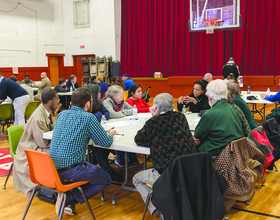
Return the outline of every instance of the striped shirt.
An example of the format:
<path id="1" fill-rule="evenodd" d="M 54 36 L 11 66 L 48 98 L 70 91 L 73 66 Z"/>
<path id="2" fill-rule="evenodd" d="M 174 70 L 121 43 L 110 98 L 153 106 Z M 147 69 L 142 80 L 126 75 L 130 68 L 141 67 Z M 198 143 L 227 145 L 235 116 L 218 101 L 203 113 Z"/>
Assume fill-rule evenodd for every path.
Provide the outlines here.
<path id="1" fill-rule="evenodd" d="M 92 139 L 95 144 L 106 148 L 111 146 L 113 139 L 101 126 L 96 118 L 93 114 L 87 112 L 81 108 L 76 106 L 72 106 L 70 110 L 63 111 L 58 115 L 54 129 L 49 154 L 53 161 L 56 168 L 59 169 L 70 166 L 74 164 L 78 164 L 82 162 L 86 155 L 86 150 L 90 139 Z"/>

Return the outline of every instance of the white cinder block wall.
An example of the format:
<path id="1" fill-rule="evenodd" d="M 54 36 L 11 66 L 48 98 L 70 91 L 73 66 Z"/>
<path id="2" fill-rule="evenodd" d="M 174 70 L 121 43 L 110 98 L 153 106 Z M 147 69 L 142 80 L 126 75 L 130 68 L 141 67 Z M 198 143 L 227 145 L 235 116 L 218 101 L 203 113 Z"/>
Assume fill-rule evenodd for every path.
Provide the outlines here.
<path id="1" fill-rule="evenodd" d="M 112 56 L 114 61 L 116 59 L 120 60 L 120 41 L 121 21 L 120 16 L 121 4 L 121 0 L 90 0 L 90 27 L 74 28 L 73 21 L 73 0 L 0 0 L 0 67 L 43 67 L 48 66 L 46 53 L 60 53 L 65 54 L 64 62 L 65 66 L 72 66 L 73 62 L 72 55 L 95 54 L 98 56 Z M 85 45 L 84 49 L 80 49 L 80 45 Z"/>

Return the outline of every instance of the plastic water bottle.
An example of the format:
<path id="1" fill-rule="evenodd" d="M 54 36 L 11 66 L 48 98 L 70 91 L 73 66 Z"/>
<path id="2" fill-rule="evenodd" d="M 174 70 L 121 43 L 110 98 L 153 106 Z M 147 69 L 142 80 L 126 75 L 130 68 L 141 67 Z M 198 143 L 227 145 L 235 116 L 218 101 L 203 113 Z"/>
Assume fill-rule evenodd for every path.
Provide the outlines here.
<path id="1" fill-rule="evenodd" d="M 270 95 L 270 88 L 267 89 L 267 94 Z"/>
<path id="2" fill-rule="evenodd" d="M 70 88 L 70 92 L 73 92 L 73 89 L 71 85 Z"/>
<path id="3" fill-rule="evenodd" d="M 104 129 L 105 131 L 107 128 L 107 120 L 105 116 L 106 115 L 102 115 L 101 121 L 101 125 Z"/>
<path id="4" fill-rule="evenodd" d="M 138 120 L 138 110 L 136 106 L 137 105 L 134 105 L 133 110 L 133 119 Z"/>
<path id="5" fill-rule="evenodd" d="M 183 104 L 182 113 L 186 113 L 186 106 L 184 105 Z"/>

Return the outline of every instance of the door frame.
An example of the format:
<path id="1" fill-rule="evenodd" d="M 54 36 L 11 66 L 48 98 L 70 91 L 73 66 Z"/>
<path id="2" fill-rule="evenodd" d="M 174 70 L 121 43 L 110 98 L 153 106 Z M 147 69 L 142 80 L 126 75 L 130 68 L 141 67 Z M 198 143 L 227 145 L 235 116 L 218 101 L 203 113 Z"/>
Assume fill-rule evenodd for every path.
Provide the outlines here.
<path id="1" fill-rule="evenodd" d="M 49 57 L 56 57 L 58 58 L 59 74 L 59 79 L 61 78 L 65 78 L 64 67 L 64 58 L 65 54 L 54 54 L 46 53 L 46 55 L 48 58 L 48 66 L 49 76 L 50 74 L 50 61 Z M 54 86 L 56 86 L 55 84 Z"/>

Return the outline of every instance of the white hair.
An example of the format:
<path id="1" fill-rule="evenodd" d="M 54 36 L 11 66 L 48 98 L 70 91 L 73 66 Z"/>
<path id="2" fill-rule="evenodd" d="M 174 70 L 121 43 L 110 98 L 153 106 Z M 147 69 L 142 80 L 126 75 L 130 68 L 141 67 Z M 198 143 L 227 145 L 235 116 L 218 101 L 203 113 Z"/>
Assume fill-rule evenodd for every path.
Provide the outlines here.
<path id="1" fill-rule="evenodd" d="M 206 88 L 207 91 L 206 94 L 207 95 L 212 99 L 218 101 L 218 100 L 227 99 L 228 93 L 227 87 L 226 83 L 222 80 L 220 79 L 216 79 L 218 80 L 214 80 L 210 82 L 209 82 Z"/>
<path id="2" fill-rule="evenodd" d="M 114 96 L 117 96 L 120 92 L 122 89 L 123 91 L 122 87 L 121 87 L 117 85 L 113 85 L 109 87 L 106 93 L 105 99 L 106 98 L 114 98 Z"/>
<path id="3" fill-rule="evenodd" d="M 171 95 L 168 93 L 161 93 L 155 97 L 153 101 L 154 105 L 158 108 L 158 113 L 170 111 L 173 111 L 174 107 L 174 101 L 172 95 Z"/>
<path id="4" fill-rule="evenodd" d="M 208 81 L 209 78 L 213 76 L 212 75 L 211 73 L 207 73 L 205 74 L 203 79 L 207 81 Z"/>

